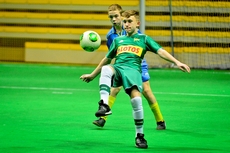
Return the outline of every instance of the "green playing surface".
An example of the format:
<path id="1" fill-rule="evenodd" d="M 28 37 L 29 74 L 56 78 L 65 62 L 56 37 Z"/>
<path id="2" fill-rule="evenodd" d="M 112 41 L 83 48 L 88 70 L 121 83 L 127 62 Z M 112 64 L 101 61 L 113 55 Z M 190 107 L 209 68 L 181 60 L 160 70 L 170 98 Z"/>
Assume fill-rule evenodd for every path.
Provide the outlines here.
<path id="1" fill-rule="evenodd" d="M 42 152 L 53 153 L 83 153 L 87 152 L 92 153 L 117 153 L 136 152 L 167 153 L 171 152 L 178 153 L 182 152 L 191 153 L 197 153 L 201 152 L 210 153 L 214 153 L 230 152 L 230 71 L 214 70 L 193 70 L 190 74 L 184 73 L 177 69 L 153 69 L 149 70 L 151 77 L 150 83 L 153 91 L 157 99 L 168 128 L 163 131 L 157 131 L 154 117 L 147 104 L 147 102 L 143 97 L 143 101 L 145 120 L 144 129 L 145 137 L 148 142 L 149 148 L 145 150 L 139 149 L 135 147 L 134 142 L 135 129 L 130 102 L 123 89 L 119 94 L 112 110 L 113 114 L 108 119 L 104 128 L 99 128 L 92 124 L 92 121 L 96 119 L 94 115 L 98 107 L 99 96 L 98 77 L 92 82 L 88 83 L 82 82 L 79 78 L 82 74 L 91 72 L 95 67 L 83 67 L 62 65 L 14 64 L 2 63 L 0 66 L 0 153 L 38 153 Z"/>

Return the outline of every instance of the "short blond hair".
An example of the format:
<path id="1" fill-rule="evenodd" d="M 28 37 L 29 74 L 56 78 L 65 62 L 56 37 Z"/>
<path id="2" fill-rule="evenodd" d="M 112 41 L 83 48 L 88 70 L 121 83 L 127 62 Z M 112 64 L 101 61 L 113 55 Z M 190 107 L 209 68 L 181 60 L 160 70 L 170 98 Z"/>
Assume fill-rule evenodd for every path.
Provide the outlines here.
<path id="1" fill-rule="evenodd" d="M 133 10 L 129 10 L 122 12 L 122 17 L 129 18 L 130 16 L 134 16 L 138 21 L 139 19 L 139 11 Z"/>
<path id="2" fill-rule="evenodd" d="M 118 10 L 120 13 L 121 14 L 123 12 L 122 7 L 118 4 L 113 4 L 108 7 L 108 11 L 114 11 Z"/>

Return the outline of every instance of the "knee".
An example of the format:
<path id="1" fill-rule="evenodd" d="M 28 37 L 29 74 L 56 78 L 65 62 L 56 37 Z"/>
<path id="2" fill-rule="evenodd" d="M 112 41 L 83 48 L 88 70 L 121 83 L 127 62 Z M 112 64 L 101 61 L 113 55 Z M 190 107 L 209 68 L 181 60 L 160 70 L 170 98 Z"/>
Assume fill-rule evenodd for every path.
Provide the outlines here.
<path id="1" fill-rule="evenodd" d="M 115 88 L 111 88 L 111 92 L 110 95 L 114 97 L 116 97 L 119 92 L 120 91 L 122 87 L 117 87 Z"/>
<path id="2" fill-rule="evenodd" d="M 134 111 L 142 111 L 143 110 L 142 101 L 141 97 L 136 97 L 132 99 L 131 100 L 131 104 Z"/>
<path id="3" fill-rule="evenodd" d="M 145 96 L 146 95 L 151 92 L 152 92 L 150 87 L 148 86 L 149 87 L 145 86 L 144 87 L 142 92 Z"/>
<path id="4" fill-rule="evenodd" d="M 113 70 L 110 66 L 106 65 L 107 66 L 103 66 L 101 69 L 101 75 L 108 76 L 106 77 L 111 77 L 113 74 Z"/>

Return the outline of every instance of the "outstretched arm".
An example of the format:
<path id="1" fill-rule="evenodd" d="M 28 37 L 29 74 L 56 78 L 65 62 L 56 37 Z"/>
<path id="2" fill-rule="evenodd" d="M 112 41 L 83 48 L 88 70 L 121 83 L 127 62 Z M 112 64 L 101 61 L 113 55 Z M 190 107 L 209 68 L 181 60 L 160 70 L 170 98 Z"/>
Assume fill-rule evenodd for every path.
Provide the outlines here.
<path id="1" fill-rule="evenodd" d="M 96 77 L 97 77 L 98 74 L 100 74 L 102 66 L 106 65 L 110 63 L 111 63 L 111 59 L 110 59 L 106 57 L 104 57 L 100 62 L 98 65 L 91 74 L 84 74 L 79 78 L 81 79 L 86 82 L 87 82 L 87 83 L 91 81 Z"/>
<path id="2" fill-rule="evenodd" d="M 175 58 L 165 50 L 161 48 L 162 49 L 157 50 L 159 51 L 157 52 L 160 57 L 166 60 L 176 64 L 178 67 L 180 69 L 185 72 L 190 72 L 190 70 L 189 66 L 185 65 L 187 64 L 182 63 Z"/>

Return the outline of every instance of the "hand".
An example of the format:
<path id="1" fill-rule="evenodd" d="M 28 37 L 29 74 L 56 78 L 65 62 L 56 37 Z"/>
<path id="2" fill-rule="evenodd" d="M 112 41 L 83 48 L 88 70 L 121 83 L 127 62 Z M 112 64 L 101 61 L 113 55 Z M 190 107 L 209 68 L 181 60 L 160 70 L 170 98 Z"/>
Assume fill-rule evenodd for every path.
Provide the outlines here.
<path id="1" fill-rule="evenodd" d="M 94 79 L 95 78 L 90 75 L 92 74 L 85 74 L 80 77 L 80 79 L 83 79 L 81 80 L 88 83 Z"/>
<path id="2" fill-rule="evenodd" d="M 183 72 L 187 72 L 190 73 L 190 67 L 185 64 L 181 63 L 177 64 L 178 68 L 182 70 Z"/>

